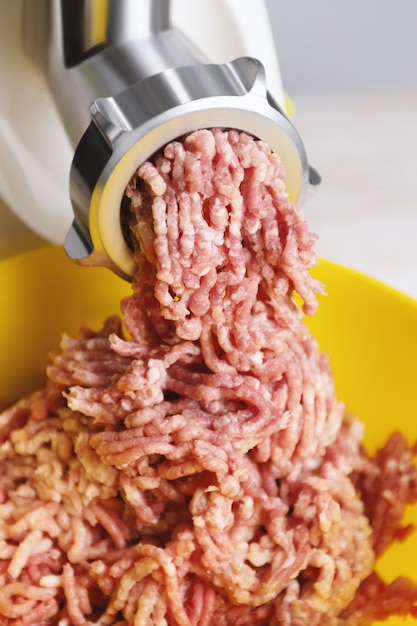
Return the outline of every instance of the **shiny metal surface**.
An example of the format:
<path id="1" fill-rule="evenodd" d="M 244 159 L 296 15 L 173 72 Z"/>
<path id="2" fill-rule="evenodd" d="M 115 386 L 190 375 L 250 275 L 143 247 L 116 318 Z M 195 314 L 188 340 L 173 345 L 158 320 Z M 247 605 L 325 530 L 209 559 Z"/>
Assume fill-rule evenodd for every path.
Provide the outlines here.
<path id="1" fill-rule="evenodd" d="M 213 127 L 238 128 L 266 141 L 282 159 L 287 172 L 287 189 L 292 200 L 301 203 L 306 199 L 311 176 L 303 144 L 296 130 L 268 93 L 264 70 L 260 61 L 247 57 L 223 64 L 213 64 L 178 30 L 170 25 L 170 0 L 51 0 L 50 23 L 49 74 L 54 97 L 75 152 L 71 170 L 70 185 L 74 222 L 67 236 L 65 245 L 68 255 L 84 265 L 104 265 L 129 280 L 134 272 L 131 250 L 124 238 L 121 220 L 121 206 L 126 185 L 139 165 L 170 141 L 196 129 Z"/>
<path id="2" fill-rule="evenodd" d="M 52 0 L 50 21 L 49 76 L 54 97 L 57 103 L 70 139 L 75 147 L 90 122 L 89 108 L 96 98 L 116 95 L 131 85 L 163 70 L 202 62 L 206 60 L 178 30 L 171 29 L 169 25 L 169 0 L 64 0 Z"/>

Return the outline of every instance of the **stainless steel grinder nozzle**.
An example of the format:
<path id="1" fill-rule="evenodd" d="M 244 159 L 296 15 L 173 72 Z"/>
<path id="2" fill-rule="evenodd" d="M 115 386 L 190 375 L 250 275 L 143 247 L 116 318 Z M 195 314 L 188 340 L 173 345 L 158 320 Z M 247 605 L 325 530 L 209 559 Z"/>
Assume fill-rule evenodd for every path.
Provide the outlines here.
<path id="1" fill-rule="evenodd" d="M 85 31 L 85 11 L 80 13 L 80 2 L 65 0 L 54 4 L 52 20 L 54 46 L 61 54 L 51 56 L 50 70 L 53 89 L 69 134 L 76 147 L 70 175 L 70 192 L 75 219 L 64 243 L 68 255 L 83 265 L 99 265 L 108 267 L 129 281 L 135 272 L 132 251 L 123 234 L 122 202 L 127 184 L 139 166 L 171 141 L 197 129 L 218 127 L 238 129 L 265 141 L 281 158 L 286 171 L 286 187 L 291 200 L 301 204 L 306 198 L 310 183 L 317 183 L 317 177 L 312 177 L 301 138 L 290 121 L 268 93 L 264 68 L 258 60 L 246 56 L 224 64 L 210 64 L 181 33 L 169 24 L 169 0 L 141 0 L 140 28 L 137 37 L 125 37 L 123 30 L 132 20 L 138 4 L 136 0 L 107 0 L 104 24 L 105 40 L 89 46 L 78 34 Z M 100 17 L 90 14 L 90 22 Z"/>

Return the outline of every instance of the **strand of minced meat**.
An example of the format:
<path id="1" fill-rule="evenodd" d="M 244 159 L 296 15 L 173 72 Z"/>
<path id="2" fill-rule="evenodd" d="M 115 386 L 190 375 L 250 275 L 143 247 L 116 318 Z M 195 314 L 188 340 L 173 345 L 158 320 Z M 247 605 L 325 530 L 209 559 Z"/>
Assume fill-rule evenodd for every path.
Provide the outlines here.
<path id="1" fill-rule="evenodd" d="M 402 578 L 387 586 L 374 572 L 375 560 L 393 540 L 405 538 L 410 529 L 400 526 L 405 504 L 417 501 L 417 479 L 412 450 L 397 432 L 373 459 L 362 449 L 362 425 L 347 415 L 335 394 L 329 363 L 303 324 L 303 313 L 293 301 L 295 291 L 303 298 L 305 313 L 314 313 L 320 285 L 308 275 L 315 261 L 314 242 L 301 211 L 287 199 L 281 162 L 265 144 L 237 131 L 201 130 L 167 146 L 154 160 L 141 166 L 126 190 L 132 207 L 132 243 L 138 268 L 131 296 L 122 302 L 122 320 L 109 318 L 99 333 L 83 328 L 78 339 L 63 336 L 60 351 L 51 358 L 46 387 L 0 413 L 0 625 L 193 626 L 363 625 L 395 613 L 417 615 L 417 585 Z"/>

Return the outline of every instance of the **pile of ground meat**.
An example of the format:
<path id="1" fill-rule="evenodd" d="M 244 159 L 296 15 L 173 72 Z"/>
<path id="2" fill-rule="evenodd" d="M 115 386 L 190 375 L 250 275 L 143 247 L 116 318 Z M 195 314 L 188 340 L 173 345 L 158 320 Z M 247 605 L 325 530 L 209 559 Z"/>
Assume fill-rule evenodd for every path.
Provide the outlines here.
<path id="1" fill-rule="evenodd" d="M 375 573 L 375 560 L 394 540 L 404 540 L 411 529 L 400 524 L 405 505 L 417 501 L 417 477 L 412 450 L 397 432 L 372 459 L 361 445 L 363 429 L 336 397 L 328 361 L 303 323 L 303 312 L 294 302 L 294 293 L 302 297 L 304 313 L 313 314 L 321 286 L 308 272 L 315 262 L 314 241 L 302 213 L 287 198 L 281 161 L 265 144 L 237 131 L 201 130 L 167 146 L 162 153 L 140 167 L 125 191 L 130 201 L 132 241 L 137 267 L 132 294 L 121 303 L 122 317 L 107 319 L 99 333 L 83 327 L 78 338 L 63 337 L 60 351 L 50 357 L 46 387 L 0 413 L 0 625 L 119 626 L 362 626 L 392 614 L 417 616 L 417 584 L 403 578 L 386 585 Z"/>

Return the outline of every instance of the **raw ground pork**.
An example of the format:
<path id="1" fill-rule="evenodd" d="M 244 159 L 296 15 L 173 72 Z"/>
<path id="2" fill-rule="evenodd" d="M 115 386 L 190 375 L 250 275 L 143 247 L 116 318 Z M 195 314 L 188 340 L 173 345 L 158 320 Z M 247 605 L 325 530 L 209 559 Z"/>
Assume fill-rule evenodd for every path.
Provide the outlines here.
<path id="1" fill-rule="evenodd" d="M 328 362 L 303 324 L 303 313 L 293 302 L 294 291 L 300 293 L 306 314 L 314 313 L 320 285 L 308 275 L 315 261 L 314 242 L 301 212 L 286 197 L 281 163 L 265 144 L 236 131 L 202 130 L 167 146 L 162 154 L 140 167 L 127 189 L 132 211 L 131 228 L 138 268 L 131 296 L 122 302 L 122 319 L 108 319 L 99 333 L 83 329 L 78 340 L 64 336 L 60 351 L 51 357 L 46 387 L 0 414 L 0 625 L 270 626 L 363 625 L 392 614 L 417 616 L 417 586 L 402 578 L 387 586 L 374 572 L 375 560 L 393 541 L 405 539 L 410 529 L 400 526 L 405 504 L 417 501 L 417 484 L 412 452 L 401 435 L 395 433 L 373 459 L 362 449 L 362 424 L 347 415 L 336 396 Z"/>

